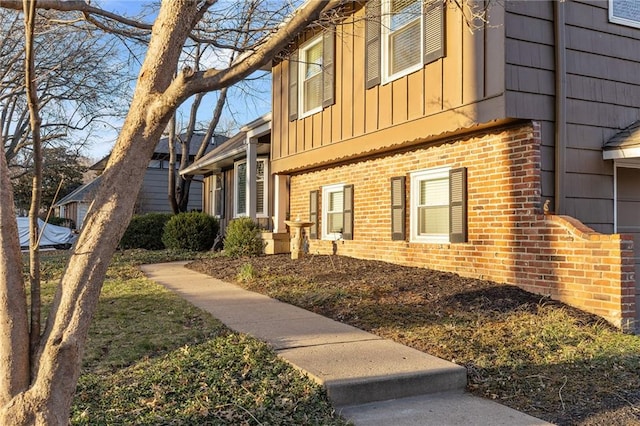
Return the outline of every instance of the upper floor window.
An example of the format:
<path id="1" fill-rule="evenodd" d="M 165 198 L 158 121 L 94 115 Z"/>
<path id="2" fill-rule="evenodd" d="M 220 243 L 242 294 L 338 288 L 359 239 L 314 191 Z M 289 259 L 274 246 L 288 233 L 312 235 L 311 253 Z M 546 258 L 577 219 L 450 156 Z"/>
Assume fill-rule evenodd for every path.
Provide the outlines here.
<path id="1" fill-rule="evenodd" d="M 321 34 L 313 38 L 299 48 L 289 59 L 289 119 L 293 120 L 311 115 L 334 103 L 334 62 L 335 30 L 329 27 Z"/>
<path id="2" fill-rule="evenodd" d="M 370 88 L 381 83 L 387 83 L 417 70 L 429 63 L 444 56 L 444 0 L 370 0 L 366 6 L 366 87 Z"/>
<path id="3" fill-rule="evenodd" d="M 322 41 L 321 37 L 316 37 L 310 44 L 300 49 L 300 54 L 299 56 L 300 64 L 298 68 L 301 85 L 299 92 L 299 102 L 302 108 L 300 112 L 302 116 L 309 115 L 318 111 L 322 108 L 322 71 L 323 67 L 322 62 Z"/>

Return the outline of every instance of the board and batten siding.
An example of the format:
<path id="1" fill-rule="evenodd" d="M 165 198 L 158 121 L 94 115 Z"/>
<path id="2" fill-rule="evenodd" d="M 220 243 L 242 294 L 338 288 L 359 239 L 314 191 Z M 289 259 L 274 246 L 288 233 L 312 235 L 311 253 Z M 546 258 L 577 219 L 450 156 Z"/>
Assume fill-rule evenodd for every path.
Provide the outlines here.
<path id="1" fill-rule="evenodd" d="M 445 7 L 445 56 L 408 75 L 388 83 L 365 89 L 365 8 L 356 3 L 358 8 L 335 27 L 335 103 L 322 111 L 301 119 L 289 121 L 289 59 L 274 64 L 273 71 L 272 173 L 284 173 L 316 167 L 349 158 L 355 158 L 400 147 L 406 144 L 418 143 L 464 129 L 468 129 L 479 123 L 485 123 L 504 118 L 504 28 L 503 23 L 504 11 L 500 8 L 494 12 L 494 19 L 500 25 L 489 25 L 473 32 L 469 30 L 459 10 L 452 7 Z"/>
<path id="2" fill-rule="evenodd" d="M 610 23 L 608 19 L 608 1 L 565 1 L 567 126 L 566 181 L 565 214 L 575 217 L 596 230 L 607 233 L 613 232 L 613 163 L 602 159 L 602 146 L 611 137 L 640 118 L 640 48 L 640 29 Z M 549 2 L 519 2 L 506 2 L 506 112 L 510 117 L 540 120 L 542 125 L 542 196 L 552 198 L 554 194 L 554 145 L 555 77 L 553 3 Z"/>

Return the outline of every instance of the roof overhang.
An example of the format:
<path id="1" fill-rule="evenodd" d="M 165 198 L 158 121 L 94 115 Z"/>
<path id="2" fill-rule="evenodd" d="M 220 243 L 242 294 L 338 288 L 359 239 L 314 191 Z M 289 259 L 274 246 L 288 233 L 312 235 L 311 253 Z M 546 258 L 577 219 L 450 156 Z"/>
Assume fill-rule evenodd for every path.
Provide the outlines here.
<path id="1" fill-rule="evenodd" d="M 271 130 L 271 112 L 241 127 L 241 131 L 188 167 L 180 171 L 180 175 L 207 175 L 213 173 L 218 173 L 223 169 L 232 167 L 236 161 L 246 158 L 247 152 L 247 145 L 249 141 L 270 134 Z M 256 153 L 261 156 L 270 155 L 270 143 L 257 143 Z"/>
<path id="2" fill-rule="evenodd" d="M 637 121 L 630 126 L 613 136 L 603 147 L 603 160 L 616 160 L 625 159 L 640 158 L 640 121 Z"/>

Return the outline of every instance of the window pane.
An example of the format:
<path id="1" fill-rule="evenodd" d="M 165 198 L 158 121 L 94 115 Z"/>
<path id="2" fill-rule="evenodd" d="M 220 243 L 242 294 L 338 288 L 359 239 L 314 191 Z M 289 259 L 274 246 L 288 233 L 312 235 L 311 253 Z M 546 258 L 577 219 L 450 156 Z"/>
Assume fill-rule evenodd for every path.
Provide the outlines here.
<path id="1" fill-rule="evenodd" d="M 413 20 L 419 19 L 421 10 L 420 0 L 391 0 L 390 5 L 390 28 L 392 32 L 412 21 Z"/>
<path id="2" fill-rule="evenodd" d="M 340 212 L 336 213 L 327 213 L 327 233 L 341 233 L 343 225 L 343 214 L 341 210 Z"/>
<path id="3" fill-rule="evenodd" d="M 259 214 L 266 214 L 264 203 L 264 181 L 259 181 L 255 183 L 257 187 L 256 190 L 256 195 L 257 199 L 256 206 L 256 212 Z"/>
<path id="4" fill-rule="evenodd" d="M 237 190 L 237 204 L 238 202 L 237 211 L 238 214 L 246 214 L 246 163 L 238 164 L 237 171 L 237 182 L 236 186 Z"/>
<path id="5" fill-rule="evenodd" d="M 418 20 L 409 26 L 390 34 L 389 42 L 391 54 L 390 72 L 391 75 L 395 74 L 413 66 L 421 61 L 421 44 L 420 46 L 421 33 L 420 24 Z"/>
<path id="6" fill-rule="evenodd" d="M 343 191 L 337 191 L 329 193 L 329 202 L 328 211 L 333 212 L 343 212 L 343 207 L 344 195 Z"/>
<path id="7" fill-rule="evenodd" d="M 321 105 L 322 93 L 322 78 L 321 73 L 317 75 L 304 81 L 304 112 L 309 111 Z"/>
<path id="8" fill-rule="evenodd" d="M 420 182 L 420 193 L 419 206 L 429 206 L 448 205 L 449 190 L 448 179 L 446 178 L 440 178 L 442 179 L 424 180 Z"/>
<path id="9" fill-rule="evenodd" d="M 421 207 L 418 209 L 419 223 L 418 231 L 420 235 L 429 234 L 449 234 L 449 211 L 448 206 L 438 206 L 436 207 Z"/>
<path id="10" fill-rule="evenodd" d="M 322 71 L 322 43 L 317 43 L 305 50 L 305 79 L 318 74 Z"/>

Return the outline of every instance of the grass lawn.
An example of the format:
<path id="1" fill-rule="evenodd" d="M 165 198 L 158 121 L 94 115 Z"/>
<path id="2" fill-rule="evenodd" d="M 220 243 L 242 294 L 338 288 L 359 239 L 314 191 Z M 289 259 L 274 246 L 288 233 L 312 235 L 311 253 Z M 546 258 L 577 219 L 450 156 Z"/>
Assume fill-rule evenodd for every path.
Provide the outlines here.
<path id="1" fill-rule="evenodd" d="M 250 337 L 232 332 L 214 318 L 145 278 L 136 266 L 141 264 L 195 258 L 195 253 L 127 251 L 115 255 L 104 285 L 99 306 L 91 326 L 81 375 L 71 413 L 71 424 L 84 425 L 272 425 L 279 424 L 314 425 L 342 425 L 347 424 L 336 415 L 323 390 L 282 361 L 264 344 Z M 43 274 L 43 299 L 45 304 L 52 298 L 56 282 L 62 272 L 68 254 L 64 252 L 42 252 Z"/>

